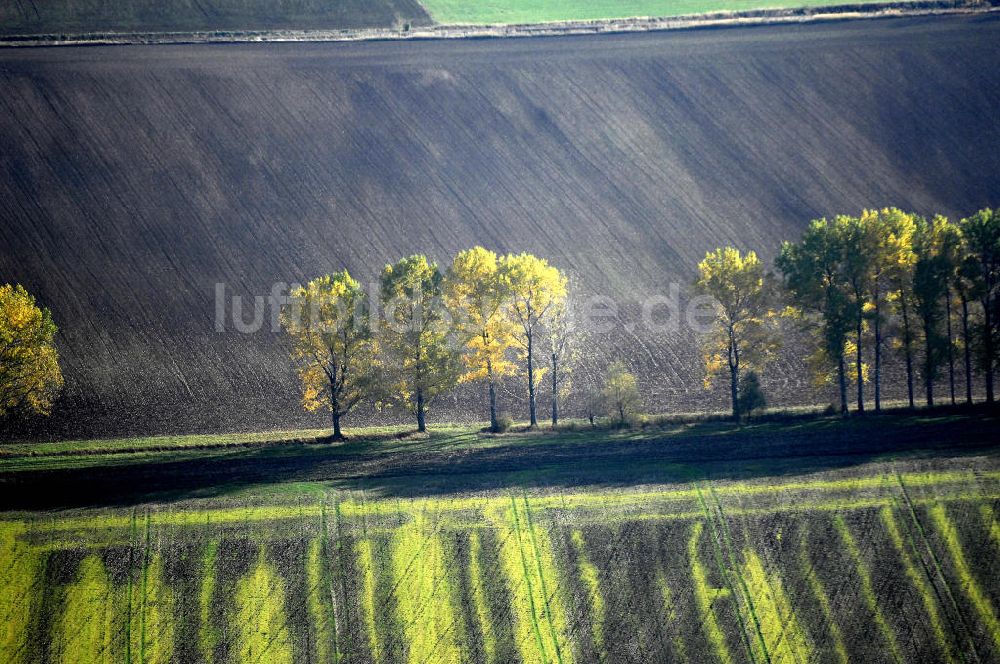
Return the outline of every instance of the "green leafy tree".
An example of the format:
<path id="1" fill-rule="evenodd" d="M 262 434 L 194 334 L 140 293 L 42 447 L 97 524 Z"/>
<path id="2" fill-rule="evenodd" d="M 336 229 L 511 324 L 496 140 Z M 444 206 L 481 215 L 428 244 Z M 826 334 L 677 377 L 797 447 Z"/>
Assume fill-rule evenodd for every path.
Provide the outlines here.
<path id="1" fill-rule="evenodd" d="M 914 389 L 914 364 L 915 346 L 917 339 L 914 319 L 916 304 L 914 297 L 914 282 L 917 259 L 913 243 L 927 221 L 921 217 L 911 214 L 900 220 L 904 225 L 902 232 L 908 236 L 908 242 L 903 245 L 899 254 L 888 275 L 891 290 L 888 299 L 901 324 L 901 330 L 895 333 L 898 338 L 898 347 L 904 358 L 908 401 L 909 408 L 913 408 L 915 404 Z"/>
<path id="2" fill-rule="evenodd" d="M 2 284 L 0 288 L 0 418 L 18 411 L 46 415 L 51 412 L 53 402 L 64 384 L 53 339 L 57 331 L 49 309 L 37 306 L 34 297 L 20 285 Z"/>
<path id="3" fill-rule="evenodd" d="M 945 345 L 948 369 L 949 389 L 949 396 L 952 406 L 957 402 L 955 378 L 955 353 L 956 341 L 953 327 L 955 299 L 961 287 L 961 271 L 965 256 L 964 240 L 958 225 L 944 219 L 939 230 L 941 268 L 943 272 L 945 315 Z"/>
<path id="4" fill-rule="evenodd" d="M 776 261 L 777 266 L 783 277 L 784 286 L 793 303 L 789 313 L 801 320 L 808 331 L 815 333 L 819 340 L 818 349 L 824 363 L 835 365 L 840 397 L 840 407 L 843 414 L 848 413 L 847 388 L 847 371 L 845 357 L 848 336 L 854 325 L 855 308 L 847 291 L 841 269 L 842 243 L 835 226 L 825 219 L 813 220 L 798 243 L 785 242 Z"/>
<path id="5" fill-rule="evenodd" d="M 924 360 L 922 370 L 925 386 L 927 406 L 934 406 L 934 383 L 939 374 L 945 350 L 945 342 L 942 326 L 944 319 L 944 304 L 947 293 L 949 267 L 945 244 L 947 237 L 947 219 L 939 216 L 931 220 L 919 222 L 914 239 L 914 252 L 916 256 L 912 282 L 915 311 L 920 321 L 924 347 Z"/>
<path id="6" fill-rule="evenodd" d="M 773 300 L 773 285 L 756 253 L 752 251 L 742 254 L 736 248 L 724 247 L 708 253 L 698 266 L 699 275 L 694 285 L 697 292 L 713 297 L 716 302 L 716 313 L 713 332 L 708 335 L 703 345 L 703 356 L 706 373 L 706 387 L 710 386 L 712 378 L 724 368 L 729 371 L 732 413 L 734 419 L 740 419 L 740 402 L 739 398 L 740 372 L 747 367 L 760 372 L 773 355 L 779 341 L 775 325 L 776 317 L 770 306 Z"/>
<path id="7" fill-rule="evenodd" d="M 972 348 L 973 342 L 973 314 L 969 305 L 975 303 L 980 297 L 979 263 L 973 255 L 969 253 L 968 243 L 960 224 L 958 228 L 961 236 L 960 257 L 957 264 L 954 285 L 955 291 L 958 297 L 960 306 L 962 345 L 965 381 L 966 403 L 973 404 L 972 392 L 973 374 Z"/>
<path id="8" fill-rule="evenodd" d="M 865 366 L 863 358 L 865 323 L 870 311 L 870 299 L 880 258 L 880 241 L 878 225 L 871 222 L 871 218 L 863 214 L 859 217 L 839 215 L 833 220 L 833 231 L 841 246 L 840 272 L 850 300 L 852 309 L 851 315 L 855 334 L 852 344 L 855 356 L 854 374 L 856 378 L 857 396 L 857 411 L 862 414 L 865 410 L 864 387 Z"/>
<path id="9" fill-rule="evenodd" d="M 508 357 L 508 352 L 515 341 L 515 327 L 508 314 L 510 294 L 496 254 L 482 247 L 476 247 L 457 254 L 445 277 L 444 291 L 447 304 L 453 318 L 455 328 L 464 346 L 463 360 L 465 371 L 460 377 L 460 383 L 481 380 L 487 382 L 490 414 L 490 427 L 493 432 L 499 431 L 497 416 L 497 386 L 500 379 L 515 372 L 516 366 Z"/>
<path id="10" fill-rule="evenodd" d="M 344 440 L 340 422 L 362 399 L 375 397 L 379 392 L 380 378 L 377 359 L 377 347 L 370 326 L 367 298 L 359 283 L 345 271 L 316 278 L 305 286 L 294 289 L 281 313 L 281 324 L 292 339 L 291 351 L 302 385 L 304 409 L 311 412 L 324 407 L 330 408 L 333 427 L 333 440 Z"/>
<path id="11" fill-rule="evenodd" d="M 500 270 L 509 298 L 509 317 L 516 323 L 514 336 L 515 344 L 526 361 L 529 404 L 529 427 L 537 427 L 537 404 L 536 395 L 538 384 L 544 377 L 547 368 L 537 366 L 535 357 L 538 351 L 538 343 L 545 326 L 565 303 L 567 295 L 567 279 L 560 271 L 545 260 L 527 253 L 507 255 L 500 260 Z"/>
<path id="12" fill-rule="evenodd" d="M 605 383 L 602 392 L 608 413 L 612 418 L 617 417 L 619 424 L 624 427 L 631 416 L 635 415 L 640 404 L 640 397 L 635 376 L 629 371 L 624 363 L 620 361 L 616 361 L 609 366 Z"/>
<path id="13" fill-rule="evenodd" d="M 961 220 L 960 226 L 974 269 L 970 271 L 982 310 L 983 317 L 982 334 L 982 365 L 985 377 L 987 402 L 994 403 L 994 378 L 997 350 L 997 295 L 1000 288 L 1000 213 L 987 208 Z"/>
<path id="14" fill-rule="evenodd" d="M 896 208 L 884 208 L 880 210 L 864 210 L 859 220 L 864 228 L 870 254 L 870 269 L 865 316 L 871 320 L 873 331 L 874 370 L 873 375 L 875 412 L 881 412 L 881 399 L 883 352 L 887 337 L 886 317 L 890 298 L 894 298 L 893 291 L 894 276 L 901 267 L 912 264 L 912 238 L 914 227 L 913 215 Z"/>
<path id="15" fill-rule="evenodd" d="M 449 340 L 450 319 L 442 298 L 443 277 L 437 265 L 422 255 L 412 255 L 382 269 L 380 294 L 383 314 L 379 347 L 384 359 L 390 398 L 401 404 L 416 417 L 419 432 L 426 432 L 426 412 L 438 396 L 452 389 L 457 383 L 461 370 L 460 357 Z"/>

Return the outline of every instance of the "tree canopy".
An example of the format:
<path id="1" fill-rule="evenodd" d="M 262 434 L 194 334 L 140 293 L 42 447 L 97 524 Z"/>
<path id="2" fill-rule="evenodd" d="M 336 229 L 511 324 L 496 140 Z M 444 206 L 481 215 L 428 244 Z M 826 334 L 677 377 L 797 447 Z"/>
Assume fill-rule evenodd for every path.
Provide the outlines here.
<path id="1" fill-rule="evenodd" d="M 49 415 L 55 398 L 64 384 L 54 340 L 57 328 L 48 309 L 39 307 L 32 295 L 20 285 L 4 284 L 0 286 L 0 417 L 19 411 L 44 415 Z"/>

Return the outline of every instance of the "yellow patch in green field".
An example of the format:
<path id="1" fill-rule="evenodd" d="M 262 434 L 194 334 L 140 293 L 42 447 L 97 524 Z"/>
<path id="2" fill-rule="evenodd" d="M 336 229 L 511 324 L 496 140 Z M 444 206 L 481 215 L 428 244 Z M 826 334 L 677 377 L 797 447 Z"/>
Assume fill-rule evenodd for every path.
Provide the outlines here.
<path id="1" fill-rule="evenodd" d="M 128 620 L 125 605 L 127 601 L 125 589 L 114 587 L 99 556 L 90 554 L 81 561 L 76 580 L 64 589 L 65 597 L 62 613 L 58 619 L 52 645 L 51 655 L 54 662 L 99 664 L 103 662 L 118 663 L 124 656 L 124 634 L 123 623 Z"/>
<path id="2" fill-rule="evenodd" d="M 936 505 L 930 509 L 930 515 L 935 526 L 945 543 L 962 586 L 987 632 L 991 636 L 996 654 L 1000 657 L 1000 623 L 995 610 L 969 566 L 956 529 L 943 505 Z"/>
<path id="3" fill-rule="evenodd" d="M 284 584 L 280 576 L 266 560 L 262 549 L 255 565 L 247 575 L 236 584 L 236 602 L 237 612 L 232 625 L 237 631 L 237 661 L 245 663 L 266 662 L 270 664 L 291 663 L 293 659 L 291 636 L 288 628 L 285 607 L 286 598 Z"/>
<path id="4" fill-rule="evenodd" d="M 463 662 L 461 618 L 449 573 L 454 561 L 446 560 L 446 548 L 431 516 L 422 514 L 396 530 L 392 540 L 392 565 L 399 622 L 402 626 L 408 651 L 407 661 L 413 664 L 422 664 L 426 662 L 453 663 Z"/>
<path id="5" fill-rule="evenodd" d="M 577 565 L 580 579 L 586 589 L 591 618 L 592 630 L 595 651 L 602 660 L 606 657 L 604 635 L 604 625 L 606 617 L 605 604 L 601 590 L 598 570 L 588 557 L 582 531 L 574 530 L 571 537 L 577 558 Z"/>
<path id="6" fill-rule="evenodd" d="M 534 527 L 531 517 L 529 501 L 525 498 L 519 502 L 511 495 L 509 509 L 493 513 L 498 529 L 498 537 L 501 542 L 500 559 L 512 593 L 512 606 L 515 616 L 515 638 L 524 664 L 567 664 L 572 661 L 572 649 L 569 643 L 565 607 L 559 590 L 561 586 L 556 565 L 553 559 L 548 533 Z"/>
<path id="7" fill-rule="evenodd" d="M 706 636 L 712 647 L 718 661 L 724 664 L 731 664 L 733 660 L 728 648 L 725 637 L 718 620 L 714 606 L 716 602 L 730 596 L 729 588 L 714 588 L 709 584 L 707 574 L 699 556 L 698 549 L 704 527 L 704 522 L 698 521 L 692 525 L 692 533 L 688 543 L 688 555 L 699 621 L 702 625 Z"/>
<path id="8" fill-rule="evenodd" d="M 10 664 L 28 661 L 29 626 L 33 609 L 41 596 L 41 577 L 43 558 L 28 544 L 21 539 L 26 529 L 24 522 L 0 522 L 0 566 L 0 652 Z"/>
<path id="9" fill-rule="evenodd" d="M 763 659 L 773 664 L 790 664 L 813 661 L 812 647 L 805 633 L 800 626 L 781 581 L 777 575 L 768 574 L 758 555 L 749 549 L 744 554 L 743 578 L 752 603 L 766 652 Z"/>

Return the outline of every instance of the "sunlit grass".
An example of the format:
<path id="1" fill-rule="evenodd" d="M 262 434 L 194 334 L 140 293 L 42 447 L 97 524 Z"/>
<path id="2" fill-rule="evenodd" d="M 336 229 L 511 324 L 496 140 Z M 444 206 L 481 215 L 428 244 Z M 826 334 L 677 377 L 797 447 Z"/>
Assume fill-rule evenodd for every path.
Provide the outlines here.
<path id="1" fill-rule="evenodd" d="M 267 562 L 262 549 L 250 573 L 237 584 L 236 594 L 237 614 L 233 623 L 238 635 L 238 661 L 247 664 L 266 661 L 275 664 L 289 663 L 293 662 L 291 638 L 288 627 L 285 609 L 286 600 L 283 580 L 276 570 Z"/>
<path id="2" fill-rule="evenodd" d="M 756 613 L 765 646 L 764 659 L 772 664 L 788 664 L 813 661 L 813 649 L 797 618 L 779 577 L 768 573 L 759 557 L 755 552 L 748 550 L 744 552 L 743 576 Z"/>

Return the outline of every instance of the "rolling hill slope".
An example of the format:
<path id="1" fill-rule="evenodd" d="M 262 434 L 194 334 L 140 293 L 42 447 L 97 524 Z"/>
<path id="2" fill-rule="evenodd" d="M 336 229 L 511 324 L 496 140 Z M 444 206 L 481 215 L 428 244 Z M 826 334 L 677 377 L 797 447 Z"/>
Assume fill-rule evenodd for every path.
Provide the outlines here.
<path id="1" fill-rule="evenodd" d="M 417 251 L 445 260 L 456 250 L 480 243 L 501 251 L 531 249 L 571 272 L 582 290 L 630 300 L 689 282 L 703 252 L 725 242 L 760 249 L 770 258 L 782 239 L 794 238 L 810 217 L 887 204 L 957 215 L 1000 200 L 1000 19 L 981 16 L 891 20 L 588 38 L 454 42 L 72 48 L 0 50 L 0 281 L 21 281 L 54 311 L 68 385 L 59 415 L 40 427 L 51 433 L 80 435 L 283 427 L 324 421 L 302 415 L 280 335 L 214 331 L 216 283 L 243 297 L 266 296 L 274 282 L 293 282 L 343 267 L 368 280 L 387 261 Z M 695 341 L 691 333 L 637 331 L 612 335 L 609 347 L 625 353 L 641 373 L 651 407 L 689 408 L 724 402 L 725 395 L 702 393 Z M 801 366 L 791 362 L 769 384 L 776 401 L 811 400 Z"/>

